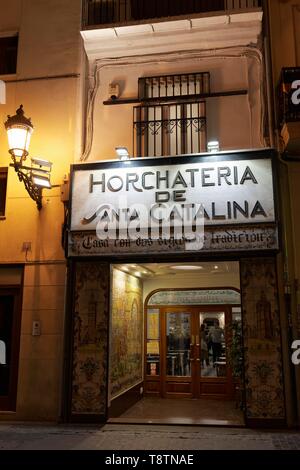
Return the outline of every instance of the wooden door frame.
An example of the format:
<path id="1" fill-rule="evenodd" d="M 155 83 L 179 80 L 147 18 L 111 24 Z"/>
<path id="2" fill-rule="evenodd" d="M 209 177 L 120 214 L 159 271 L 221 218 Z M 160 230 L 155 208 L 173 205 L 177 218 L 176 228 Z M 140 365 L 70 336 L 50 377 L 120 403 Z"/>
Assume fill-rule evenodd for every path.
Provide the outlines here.
<path id="1" fill-rule="evenodd" d="M 147 372 L 147 309 L 155 309 L 159 310 L 160 345 L 160 372 L 159 376 L 151 377 L 151 381 L 159 381 L 159 392 L 162 397 L 166 397 L 166 366 L 165 362 L 166 348 L 165 341 L 161 340 L 166 336 L 166 314 L 168 310 L 176 311 L 177 310 L 183 312 L 184 310 L 191 313 L 192 317 L 191 328 L 196 328 L 195 321 L 200 326 L 199 319 L 195 320 L 196 316 L 203 311 L 208 312 L 224 312 L 225 316 L 225 325 L 232 320 L 232 308 L 237 307 L 241 307 L 241 305 L 229 304 L 224 304 L 206 305 L 202 304 L 198 305 L 148 305 L 145 301 L 144 344 L 144 377 L 146 382 L 148 377 Z M 216 398 L 225 399 L 229 397 L 233 394 L 233 381 L 231 369 L 228 364 L 226 371 L 226 377 L 218 377 L 202 378 L 200 374 L 200 360 L 197 368 L 197 363 L 191 365 L 191 370 L 194 370 L 194 376 L 197 379 L 193 381 L 193 373 L 191 373 L 192 398 L 197 397 L 206 396 L 212 398 Z M 226 396 L 222 395 L 220 396 L 212 394 L 200 394 L 200 386 L 205 383 L 216 384 L 226 384 Z M 173 379 L 170 377 L 170 381 L 183 382 L 187 382 L 187 377 L 177 377 Z M 200 347 L 198 347 L 198 358 L 201 359 Z M 228 342 L 228 336 L 226 336 L 225 341 Z"/>
<path id="2" fill-rule="evenodd" d="M 204 306 L 196 307 L 200 314 L 202 312 L 202 308 L 204 312 L 224 312 L 225 316 L 225 331 L 224 329 L 225 336 L 226 352 L 226 356 L 228 353 L 227 345 L 228 343 L 228 333 L 226 330 L 226 325 L 230 324 L 232 320 L 232 308 L 238 305 L 232 305 L 226 304 L 222 305 L 216 305 Z M 226 396 L 228 397 L 233 394 L 233 383 L 232 372 L 229 364 L 226 364 L 226 377 L 211 377 L 209 378 L 201 377 L 200 372 L 198 376 L 199 382 L 199 388 L 203 383 L 218 384 L 226 383 Z M 207 396 L 217 398 L 217 396 L 211 395 L 206 395 L 199 392 L 199 396 Z"/>
<path id="3" fill-rule="evenodd" d="M 0 286 L 0 297 L 12 295 L 14 299 L 12 333 L 12 337 L 11 352 L 12 352 L 10 364 L 11 372 L 10 370 L 9 393 L 7 396 L 0 396 L 0 411 L 16 411 L 18 377 L 19 363 L 20 342 L 21 324 L 22 302 L 21 295 L 22 291 L 20 286 Z"/>

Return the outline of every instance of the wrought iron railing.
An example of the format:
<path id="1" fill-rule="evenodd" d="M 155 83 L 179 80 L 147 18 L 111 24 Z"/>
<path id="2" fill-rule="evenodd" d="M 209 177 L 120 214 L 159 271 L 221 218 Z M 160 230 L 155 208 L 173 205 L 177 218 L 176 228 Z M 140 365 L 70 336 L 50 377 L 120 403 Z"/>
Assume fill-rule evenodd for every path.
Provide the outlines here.
<path id="1" fill-rule="evenodd" d="M 139 101 L 151 100 L 161 98 L 184 97 L 188 98 L 190 96 L 210 93 L 210 72 L 194 72 L 196 73 L 179 74 L 144 77 L 139 78 Z"/>
<path id="2" fill-rule="evenodd" d="M 206 105 L 205 101 L 196 101 L 194 102 L 189 102 L 169 104 L 164 104 L 134 107 L 134 155 L 137 157 L 176 155 L 206 152 Z"/>
<path id="3" fill-rule="evenodd" d="M 83 28 L 95 25 L 118 24 L 123 24 L 135 22 L 139 22 L 149 19 L 154 19 L 201 13 L 218 11 L 237 10 L 261 7 L 262 0 L 83 0 Z"/>

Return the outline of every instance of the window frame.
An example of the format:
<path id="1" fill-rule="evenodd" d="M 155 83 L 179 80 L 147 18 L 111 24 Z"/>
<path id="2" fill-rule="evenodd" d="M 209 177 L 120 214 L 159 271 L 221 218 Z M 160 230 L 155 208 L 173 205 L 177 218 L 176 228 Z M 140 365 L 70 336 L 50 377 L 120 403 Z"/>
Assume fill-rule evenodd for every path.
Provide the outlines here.
<path id="1" fill-rule="evenodd" d="M 15 75 L 17 72 L 18 57 L 19 43 L 19 33 L 11 33 L 7 34 L 3 33 L 0 36 L 0 76 L 11 75 Z"/>
<path id="2" fill-rule="evenodd" d="M 6 208 L 7 193 L 8 179 L 8 168 L 6 167 L 0 167 L 0 219 L 1 219 L 5 218 Z M 2 183 L 3 185 L 4 187 L 3 192 L 4 196 L 2 201 L 1 197 L 2 187 Z M 4 183 L 1 182 L 4 180 Z"/>

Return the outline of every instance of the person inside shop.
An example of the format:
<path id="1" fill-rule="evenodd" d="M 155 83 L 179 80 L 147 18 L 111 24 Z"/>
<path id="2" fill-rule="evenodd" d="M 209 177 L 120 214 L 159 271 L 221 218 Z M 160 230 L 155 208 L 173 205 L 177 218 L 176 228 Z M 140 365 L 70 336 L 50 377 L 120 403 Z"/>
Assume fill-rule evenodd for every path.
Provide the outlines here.
<path id="1" fill-rule="evenodd" d="M 207 337 L 204 324 L 201 324 L 200 331 L 200 337 L 201 357 L 201 363 L 202 367 L 204 366 L 204 362 L 205 360 L 205 365 L 208 366 L 208 352 Z"/>
<path id="2" fill-rule="evenodd" d="M 214 321 L 214 325 L 210 330 L 209 335 L 209 339 L 211 343 L 213 354 L 213 363 L 214 363 L 218 360 L 221 355 L 222 349 L 222 342 L 224 339 L 224 334 L 223 329 L 220 327 L 218 319 Z"/>

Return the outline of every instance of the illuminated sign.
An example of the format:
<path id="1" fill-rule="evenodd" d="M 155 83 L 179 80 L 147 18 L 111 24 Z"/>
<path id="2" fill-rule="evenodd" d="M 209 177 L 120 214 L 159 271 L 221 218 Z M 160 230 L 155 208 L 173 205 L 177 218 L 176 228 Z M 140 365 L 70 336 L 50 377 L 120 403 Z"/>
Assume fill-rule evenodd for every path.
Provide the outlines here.
<path id="1" fill-rule="evenodd" d="M 127 165 L 115 168 L 80 169 L 74 172 L 72 187 L 72 201 L 71 230 L 78 231 L 96 230 L 97 225 L 104 217 L 110 209 L 118 220 L 124 213 L 128 214 L 128 218 L 132 218 L 137 203 L 143 205 L 150 216 L 157 214 L 159 207 L 172 211 L 175 203 L 183 211 L 191 211 L 202 204 L 204 211 L 205 225 L 232 225 L 245 223 L 252 224 L 271 222 L 275 221 L 273 190 L 272 165 L 270 159 L 212 162 L 201 162 L 184 164 L 177 158 L 174 165 L 161 165 L 161 158 L 158 166 L 137 166 L 133 161 L 131 166 Z"/>
<path id="2" fill-rule="evenodd" d="M 68 246 L 68 256 L 120 255 L 126 253 L 178 253 L 188 251 L 222 252 L 228 251 L 278 250 L 278 238 L 275 209 L 272 162 L 270 149 L 254 152 L 226 153 L 215 156 L 199 155 L 191 156 L 133 159 L 125 162 L 119 161 L 100 162 L 74 165 L 71 182 L 71 211 Z M 195 245 L 190 235 L 197 237 Z M 132 237 L 132 226 L 136 230 Z"/>

